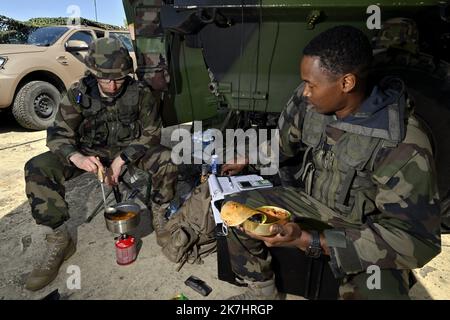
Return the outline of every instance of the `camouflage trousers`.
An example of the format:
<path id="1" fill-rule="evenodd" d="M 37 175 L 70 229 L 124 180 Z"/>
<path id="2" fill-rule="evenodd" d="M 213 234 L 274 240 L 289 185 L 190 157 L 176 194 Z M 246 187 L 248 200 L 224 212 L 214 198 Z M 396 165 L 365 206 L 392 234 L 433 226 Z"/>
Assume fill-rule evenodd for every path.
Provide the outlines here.
<path id="1" fill-rule="evenodd" d="M 227 240 L 229 249 L 232 268 L 237 275 L 249 281 L 265 281 L 274 277 L 274 273 L 271 266 L 272 259 L 268 249 L 263 242 L 252 238 L 235 228 L 229 228 Z M 339 299 L 409 299 L 408 293 L 409 289 L 409 276 L 410 270 L 403 270 L 381 269 L 380 276 L 381 290 L 376 289 L 368 290 L 367 281 L 371 274 L 363 273 L 348 275 L 339 280 Z M 295 214 L 301 214 L 303 219 L 299 223 L 304 230 L 309 229 L 322 230 L 328 223 L 322 213 L 306 210 L 305 205 L 297 200 L 299 196 L 295 197 L 294 188 L 289 188 L 275 187 L 277 188 L 254 190 L 231 195 L 225 199 L 243 203 L 255 208 L 264 205 L 272 205 L 284 208 Z"/>
<path id="2" fill-rule="evenodd" d="M 31 207 L 32 215 L 38 224 L 46 225 L 53 228 L 57 227 L 70 218 L 68 205 L 65 199 L 65 189 L 64 182 L 74 178 L 86 172 L 72 165 L 65 165 L 56 155 L 51 152 L 47 152 L 30 159 L 25 165 L 26 194 Z M 171 201 L 174 196 L 177 178 L 177 167 L 172 163 L 170 150 L 160 145 L 155 146 L 151 146 L 145 155 L 134 164 L 138 168 L 149 172 L 151 176 L 152 188 L 151 200 L 159 204 L 163 204 Z"/>

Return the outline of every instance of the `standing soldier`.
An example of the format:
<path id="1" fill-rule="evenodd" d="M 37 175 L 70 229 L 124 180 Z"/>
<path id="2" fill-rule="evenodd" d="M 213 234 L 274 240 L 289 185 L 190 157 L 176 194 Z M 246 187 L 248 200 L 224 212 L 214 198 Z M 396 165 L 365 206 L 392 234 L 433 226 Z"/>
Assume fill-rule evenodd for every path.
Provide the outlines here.
<path id="1" fill-rule="evenodd" d="M 43 288 L 56 277 L 61 263 L 75 253 L 75 245 L 69 233 L 65 221 L 69 220 L 68 205 L 65 199 L 64 182 L 85 172 L 96 173 L 107 166 L 105 181 L 110 186 L 117 184 L 123 166 L 130 164 L 150 173 L 152 181 L 151 205 L 153 220 L 153 225 L 159 243 L 165 221 L 165 212 L 174 195 L 177 172 L 176 166 L 171 162 L 170 150 L 160 145 L 161 121 L 157 106 L 150 89 L 133 80 L 129 75 L 133 70 L 132 60 L 127 50 L 119 40 L 103 38 L 92 42 L 85 61 L 90 73 L 69 89 L 60 106 L 54 125 L 48 129 L 47 142 L 50 151 L 37 156 L 28 161 L 25 166 L 26 193 L 30 203 L 33 216 L 37 223 L 52 228 L 52 232 L 45 237 L 49 247 L 40 265 L 33 270 L 26 283 L 26 288 L 33 291 Z"/>

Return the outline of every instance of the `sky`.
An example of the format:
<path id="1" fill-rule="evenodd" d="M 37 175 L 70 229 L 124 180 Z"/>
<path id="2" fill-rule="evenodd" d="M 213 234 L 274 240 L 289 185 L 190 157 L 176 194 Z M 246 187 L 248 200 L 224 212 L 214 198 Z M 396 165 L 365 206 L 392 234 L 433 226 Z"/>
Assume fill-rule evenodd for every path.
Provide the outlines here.
<path id="1" fill-rule="evenodd" d="M 74 16 L 75 10 L 69 8 L 78 5 L 81 17 L 95 21 L 95 9 L 94 2 L 96 2 L 97 12 L 97 18 L 98 22 L 120 26 L 124 26 L 125 14 L 122 5 L 122 0 L 0 0 L 0 14 L 21 21 L 25 21 L 31 18 L 42 17 L 63 17 Z"/>

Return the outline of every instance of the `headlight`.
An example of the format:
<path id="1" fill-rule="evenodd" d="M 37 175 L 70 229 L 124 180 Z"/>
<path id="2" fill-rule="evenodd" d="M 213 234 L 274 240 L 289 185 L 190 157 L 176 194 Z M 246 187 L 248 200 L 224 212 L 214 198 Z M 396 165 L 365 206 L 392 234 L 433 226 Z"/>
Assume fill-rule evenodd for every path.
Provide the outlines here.
<path id="1" fill-rule="evenodd" d="M 0 69 L 3 68 L 6 63 L 8 59 L 7 57 L 0 57 Z"/>

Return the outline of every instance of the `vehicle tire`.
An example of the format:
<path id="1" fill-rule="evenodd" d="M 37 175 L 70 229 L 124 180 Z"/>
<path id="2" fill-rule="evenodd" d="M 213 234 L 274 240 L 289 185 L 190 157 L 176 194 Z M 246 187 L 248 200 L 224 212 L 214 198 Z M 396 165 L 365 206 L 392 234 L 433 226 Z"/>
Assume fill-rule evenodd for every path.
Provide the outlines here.
<path id="1" fill-rule="evenodd" d="M 450 124 L 450 64 L 444 61 L 435 61 L 431 56 L 424 54 L 418 54 L 414 55 L 399 51 L 391 50 L 393 51 L 376 56 L 376 73 L 379 78 L 386 75 L 391 75 L 398 76 L 404 80 L 410 94 L 415 102 L 415 113 L 425 125 L 425 129 L 430 137 L 432 143 L 437 174 L 437 180 L 441 202 L 441 208 L 443 227 L 450 228 L 450 165 L 450 139 L 448 139 Z"/>
<path id="2" fill-rule="evenodd" d="M 12 108 L 13 114 L 17 122 L 23 127 L 30 129 L 43 130 L 52 124 L 55 118 L 61 98 L 61 94 L 56 87 L 49 83 L 44 81 L 31 81 L 22 87 L 17 94 Z"/>

